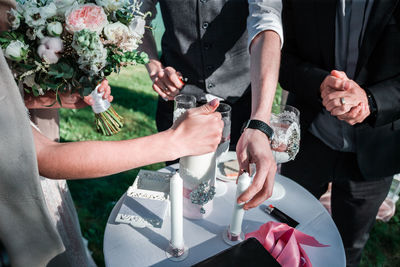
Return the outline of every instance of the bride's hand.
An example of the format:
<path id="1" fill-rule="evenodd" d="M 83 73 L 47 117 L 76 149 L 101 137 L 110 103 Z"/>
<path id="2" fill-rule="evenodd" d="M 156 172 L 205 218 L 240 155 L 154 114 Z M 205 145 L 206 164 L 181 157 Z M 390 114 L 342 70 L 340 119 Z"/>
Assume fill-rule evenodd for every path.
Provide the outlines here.
<path id="1" fill-rule="evenodd" d="M 104 92 L 102 98 L 111 102 L 113 101 L 113 97 L 111 94 L 111 88 L 108 83 L 108 80 L 104 79 L 101 83 L 102 84 L 98 87 L 98 91 L 99 93 Z M 84 101 L 87 105 L 91 105 L 90 106 L 94 104 L 92 96 L 89 95 L 84 97 Z"/>
<path id="2" fill-rule="evenodd" d="M 221 140 L 223 127 L 223 122 L 221 118 L 221 114 L 215 111 L 219 105 L 219 101 L 215 99 L 210 102 L 200 107 L 190 109 L 179 118 L 174 124 L 170 130 L 172 133 L 172 144 L 173 148 L 178 150 L 178 157 L 190 155 L 199 155 L 215 151 Z"/>
<path id="3" fill-rule="evenodd" d="M 91 96 L 87 96 L 82 99 L 81 95 L 78 93 L 72 93 L 68 92 L 60 93 L 60 97 L 62 105 L 61 107 L 56 100 L 56 96 L 54 91 L 48 91 L 44 95 L 36 97 L 31 94 L 25 94 L 24 97 L 25 104 L 28 109 L 44 109 L 48 108 L 53 109 L 57 108 L 78 109 L 85 107 L 93 104 L 93 100 Z M 111 89 L 109 85 L 107 80 L 103 80 L 100 87 L 98 88 L 98 92 L 105 92 L 102 99 L 106 99 L 110 102 L 112 102 L 113 98 L 111 94 Z"/>

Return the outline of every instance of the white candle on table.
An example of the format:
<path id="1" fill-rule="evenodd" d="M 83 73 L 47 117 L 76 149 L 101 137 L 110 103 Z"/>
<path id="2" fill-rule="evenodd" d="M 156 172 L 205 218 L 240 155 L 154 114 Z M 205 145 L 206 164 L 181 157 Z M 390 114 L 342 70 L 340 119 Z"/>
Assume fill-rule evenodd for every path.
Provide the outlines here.
<path id="1" fill-rule="evenodd" d="M 171 244 L 173 248 L 181 249 L 184 247 L 183 232 L 183 183 L 182 179 L 179 174 L 180 173 L 175 173 L 170 180 L 170 191 L 171 213 Z"/>
<path id="2" fill-rule="evenodd" d="M 237 204 L 237 199 L 249 186 L 251 182 L 251 179 L 247 172 L 244 172 L 240 177 L 239 175 L 238 182 L 236 192 L 235 203 L 232 217 L 230 227 L 230 233 L 236 236 L 239 236 L 241 232 L 242 224 L 244 213 L 245 212 L 243 208 L 244 204 L 245 203 Z"/>

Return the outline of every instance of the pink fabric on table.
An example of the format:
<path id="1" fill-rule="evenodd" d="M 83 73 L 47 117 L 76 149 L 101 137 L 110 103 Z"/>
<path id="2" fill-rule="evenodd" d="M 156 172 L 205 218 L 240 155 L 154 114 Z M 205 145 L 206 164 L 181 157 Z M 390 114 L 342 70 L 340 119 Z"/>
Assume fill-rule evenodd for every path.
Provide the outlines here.
<path id="1" fill-rule="evenodd" d="M 301 244 L 317 247 L 327 247 L 328 245 L 320 244 L 315 238 L 305 234 L 283 223 L 270 221 L 270 222 L 263 224 L 258 230 L 245 235 L 246 240 L 251 237 L 255 237 L 283 267 L 311 267 L 312 265 L 310 260 L 301 246 Z"/>

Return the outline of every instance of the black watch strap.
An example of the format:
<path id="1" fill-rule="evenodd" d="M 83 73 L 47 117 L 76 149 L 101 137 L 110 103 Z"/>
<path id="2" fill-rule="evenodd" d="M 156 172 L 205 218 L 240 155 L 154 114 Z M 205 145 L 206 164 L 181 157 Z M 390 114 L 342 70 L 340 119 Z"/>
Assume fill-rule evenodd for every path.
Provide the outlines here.
<path id="1" fill-rule="evenodd" d="M 258 120 L 248 120 L 248 121 L 244 123 L 241 131 L 243 134 L 243 131 L 247 128 L 255 129 L 259 130 L 265 134 L 266 134 L 269 139 L 271 139 L 274 133 L 273 129 L 266 123 L 262 121 Z"/>

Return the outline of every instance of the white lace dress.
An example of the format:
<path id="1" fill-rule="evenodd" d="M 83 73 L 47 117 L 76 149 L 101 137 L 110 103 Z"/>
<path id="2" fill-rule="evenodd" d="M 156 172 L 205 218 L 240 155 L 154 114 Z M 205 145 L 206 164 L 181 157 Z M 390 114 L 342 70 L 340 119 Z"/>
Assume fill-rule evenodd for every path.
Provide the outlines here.
<path id="1" fill-rule="evenodd" d="M 63 241 L 66 250 L 65 257 L 70 266 L 97 266 L 93 260 L 87 247 L 87 241 L 82 236 L 78 218 L 74 204 L 67 185 L 66 180 L 55 180 L 41 177 L 41 185 L 49 212 L 55 226 Z M 40 131 L 32 122 L 31 126 Z"/>

